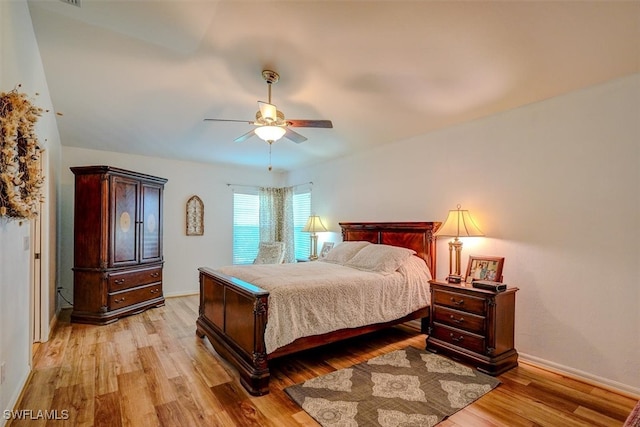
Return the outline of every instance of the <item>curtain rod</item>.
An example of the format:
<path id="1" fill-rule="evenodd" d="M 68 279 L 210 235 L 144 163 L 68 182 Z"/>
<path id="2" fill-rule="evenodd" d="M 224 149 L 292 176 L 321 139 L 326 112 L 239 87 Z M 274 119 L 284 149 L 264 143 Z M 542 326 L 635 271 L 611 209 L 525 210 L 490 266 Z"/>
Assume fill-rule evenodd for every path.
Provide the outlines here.
<path id="1" fill-rule="evenodd" d="M 232 187 L 242 187 L 257 188 L 261 188 L 265 186 L 252 185 L 249 185 L 237 184 L 227 183 L 227 186 Z M 298 184 L 289 187 L 293 188 L 305 185 L 313 185 L 313 183 L 311 180 L 310 182 Z M 283 188 L 285 187 L 280 187 Z"/>

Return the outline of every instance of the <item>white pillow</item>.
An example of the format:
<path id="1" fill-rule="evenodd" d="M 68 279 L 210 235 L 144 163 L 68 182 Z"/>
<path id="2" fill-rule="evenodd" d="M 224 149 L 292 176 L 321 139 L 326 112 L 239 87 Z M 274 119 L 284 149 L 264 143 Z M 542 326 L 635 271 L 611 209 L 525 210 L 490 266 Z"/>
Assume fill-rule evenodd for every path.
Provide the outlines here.
<path id="1" fill-rule="evenodd" d="M 362 249 L 344 265 L 362 270 L 377 272 L 384 274 L 390 274 L 394 272 L 416 252 L 410 249 L 387 245 L 377 244 L 372 244 Z"/>
<path id="2" fill-rule="evenodd" d="M 344 264 L 356 255 L 359 251 L 365 247 L 372 245 L 370 242 L 364 241 L 345 241 L 338 244 L 327 253 L 321 260 L 322 261 L 338 264 Z"/>

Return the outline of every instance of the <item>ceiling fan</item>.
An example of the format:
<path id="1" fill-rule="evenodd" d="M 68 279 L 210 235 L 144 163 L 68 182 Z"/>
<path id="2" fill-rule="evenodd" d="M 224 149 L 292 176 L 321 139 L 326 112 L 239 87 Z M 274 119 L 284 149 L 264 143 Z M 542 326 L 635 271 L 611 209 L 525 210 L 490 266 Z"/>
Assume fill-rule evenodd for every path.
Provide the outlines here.
<path id="1" fill-rule="evenodd" d="M 256 113 L 255 121 L 229 119 L 205 118 L 204 121 L 235 122 L 247 123 L 257 127 L 235 139 L 234 142 L 242 142 L 255 135 L 267 142 L 271 146 L 276 141 L 284 137 L 296 143 L 304 142 L 308 139 L 300 134 L 290 129 L 290 127 L 325 128 L 333 128 L 331 120 L 288 119 L 285 119 L 284 115 L 275 105 L 271 103 L 271 88 L 272 84 L 277 83 L 280 77 L 277 72 L 269 70 L 262 70 L 262 76 L 268 85 L 268 102 L 258 101 L 259 110 Z M 268 169 L 271 170 L 271 164 Z"/>

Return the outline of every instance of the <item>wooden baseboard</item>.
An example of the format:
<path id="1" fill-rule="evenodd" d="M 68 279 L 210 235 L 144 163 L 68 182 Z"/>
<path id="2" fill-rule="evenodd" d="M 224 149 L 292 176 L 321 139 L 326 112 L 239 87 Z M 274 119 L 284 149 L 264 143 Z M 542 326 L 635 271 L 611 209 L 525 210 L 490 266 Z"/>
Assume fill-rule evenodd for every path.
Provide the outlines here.
<path id="1" fill-rule="evenodd" d="M 168 294 L 166 293 L 164 294 L 165 298 L 169 298 L 182 297 L 186 296 L 197 295 L 199 294 L 199 290 L 193 290 L 195 291 L 191 291 L 175 293 Z"/>
<path id="2" fill-rule="evenodd" d="M 52 337 L 53 333 L 54 330 L 57 325 L 59 317 L 60 311 L 59 311 L 55 313 L 49 324 L 49 332 L 47 337 L 47 341 Z"/>
<path id="3" fill-rule="evenodd" d="M 11 398 L 7 407 L 12 409 L 14 411 L 18 409 L 18 403 L 22 401 L 24 393 L 25 393 L 27 384 L 30 382 L 33 374 L 33 370 L 30 365 L 30 369 L 28 373 L 24 378 L 19 387 L 19 392 L 12 398 Z M 4 426 L 8 421 L 4 416 L 0 418 L 0 427 Z"/>
<path id="4" fill-rule="evenodd" d="M 636 388 L 620 383 L 603 378 L 593 376 L 589 374 L 559 365 L 553 363 L 536 357 L 520 353 L 520 357 L 519 362 L 525 364 L 556 374 L 596 387 L 627 397 L 640 401 L 640 389 Z"/>
<path id="5" fill-rule="evenodd" d="M 402 324 L 412 329 L 414 329 L 420 332 L 421 330 L 421 321 L 420 319 L 416 319 Z"/>

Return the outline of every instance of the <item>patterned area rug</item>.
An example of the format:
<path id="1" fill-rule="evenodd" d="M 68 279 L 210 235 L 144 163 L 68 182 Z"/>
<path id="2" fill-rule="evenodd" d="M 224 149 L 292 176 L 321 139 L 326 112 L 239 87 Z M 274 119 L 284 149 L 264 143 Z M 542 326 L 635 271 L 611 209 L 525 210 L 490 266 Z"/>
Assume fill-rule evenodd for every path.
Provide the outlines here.
<path id="1" fill-rule="evenodd" d="M 407 347 L 372 359 L 366 362 L 306 381 L 285 389 L 291 398 L 323 426 L 341 427 L 354 426 L 433 426 L 495 388 L 500 383 L 497 379 L 455 362 L 445 357 L 411 347 Z"/>
<path id="2" fill-rule="evenodd" d="M 623 427 L 640 427 L 640 401 L 638 401 L 636 405 L 632 411 L 629 415 L 624 424 Z"/>

